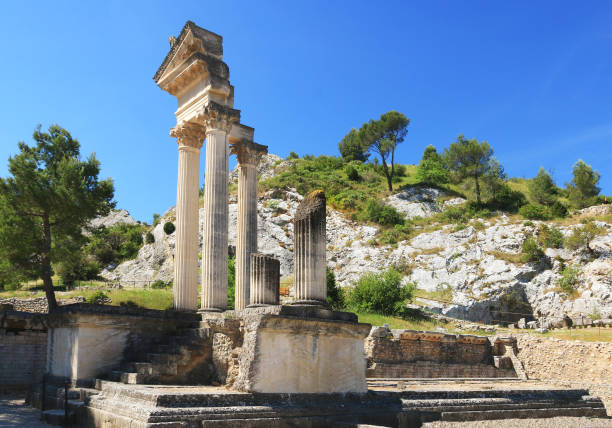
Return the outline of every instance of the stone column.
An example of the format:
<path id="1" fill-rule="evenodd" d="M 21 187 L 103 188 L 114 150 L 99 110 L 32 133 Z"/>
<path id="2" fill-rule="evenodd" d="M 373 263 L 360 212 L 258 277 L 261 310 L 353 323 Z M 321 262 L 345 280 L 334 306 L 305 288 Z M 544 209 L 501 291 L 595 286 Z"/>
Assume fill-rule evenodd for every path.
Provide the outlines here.
<path id="1" fill-rule="evenodd" d="M 326 299 L 326 200 L 323 191 L 317 190 L 306 196 L 297 209 L 294 221 L 294 266 L 296 299 L 295 304 L 318 305 L 327 305 Z"/>
<path id="2" fill-rule="evenodd" d="M 250 303 L 249 307 L 254 307 L 272 305 L 279 305 L 280 281 L 280 264 L 279 260 L 267 255 L 259 253 L 252 253 L 250 256 Z"/>
<path id="3" fill-rule="evenodd" d="M 174 309 L 184 311 L 197 311 L 198 265 L 198 248 L 199 244 L 198 231 L 199 203 L 199 177 L 200 151 L 204 137 L 204 126 L 192 123 L 183 123 L 172 129 L 170 135 L 177 138 L 179 158 L 178 169 L 176 215 L 176 235 L 174 267 L 173 301 Z"/>
<path id="4" fill-rule="evenodd" d="M 236 259 L 235 310 L 242 310 L 249 304 L 250 282 L 250 254 L 257 252 L 257 176 L 258 172 L 257 167 L 262 155 L 267 152 L 268 147 L 244 140 L 242 140 L 231 146 L 231 153 L 237 155 L 239 168 L 238 189 L 238 217 L 236 251 Z"/>
<path id="5" fill-rule="evenodd" d="M 204 194 L 203 242 L 202 253 L 202 288 L 201 311 L 223 311 L 227 308 L 228 264 L 228 163 L 229 151 L 227 141 L 227 135 L 231 125 L 225 115 L 215 114 L 207 117 L 205 121 L 206 127 L 206 164 Z"/>

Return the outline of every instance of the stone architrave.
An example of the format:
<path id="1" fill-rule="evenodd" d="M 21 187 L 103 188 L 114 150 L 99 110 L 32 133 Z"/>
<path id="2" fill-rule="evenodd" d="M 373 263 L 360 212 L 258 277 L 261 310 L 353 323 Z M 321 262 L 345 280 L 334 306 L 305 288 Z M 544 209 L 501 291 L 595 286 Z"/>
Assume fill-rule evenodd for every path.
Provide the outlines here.
<path id="1" fill-rule="evenodd" d="M 205 135 L 205 130 L 203 126 L 197 123 L 188 122 L 178 125 L 170 131 L 170 135 L 177 138 L 179 156 L 178 169 L 176 215 L 176 237 L 174 267 L 173 304 L 175 310 L 192 311 L 197 310 L 198 258 L 198 241 L 192 238 L 198 234 L 199 216 L 199 175 L 200 151 Z"/>
<path id="2" fill-rule="evenodd" d="M 257 252 L 257 167 L 262 155 L 268 152 L 266 146 L 242 139 L 231 145 L 231 153 L 237 155 L 239 171 L 238 186 L 238 216 L 236 250 L 236 262 L 235 309 L 242 310 L 249 304 L 250 282 L 250 254 Z"/>
<path id="3" fill-rule="evenodd" d="M 279 305 L 280 280 L 280 261 L 271 256 L 259 253 L 252 253 L 250 256 L 250 302 L 249 307 L 254 307 L 272 305 Z"/>
<path id="4" fill-rule="evenodd" d="M 326 287 L 326 199 L 323 191 L 317 190 L 306 196 L 296 210 L 294 222 L 294 264 L 296 299 L 295 304 L 310 305 L 326 305 L 327 292 Z"/>

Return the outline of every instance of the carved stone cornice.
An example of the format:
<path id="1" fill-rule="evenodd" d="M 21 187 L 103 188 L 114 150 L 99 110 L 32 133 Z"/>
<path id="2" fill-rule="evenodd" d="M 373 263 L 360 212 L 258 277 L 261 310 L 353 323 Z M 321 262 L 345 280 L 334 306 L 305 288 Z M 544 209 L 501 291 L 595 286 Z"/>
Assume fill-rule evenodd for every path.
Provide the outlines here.
<path id="1" fill-rule="evenodd" d="M 191 122 L 186 122 L 179 124 L 170 130 L 170 136 L 177 138 L 177 142 L 179 146 L 185 146 L 200 149 L 202 146 L 206 133 L 206 129 L 202 124 Z"/>
<path id="2" fill-rule="evenodd" d="M 268 147 L 260 144 L 249 141 L 243 139 L 230 145 L 230 154 L 235 154 L 237 157 L 239 166 L 253 166 L 257 167 L 262 156 L 268 152 Z"/>
<path id="3" fill-rule="evenodd" d="M 231 128 L 232 124 L 239 122 L 240 118 L 240 111 L 227 106 L 211 101 L 210 100 L 204 108 L 201 116 L 205 127 L 206 127 L 207 132 L 217 130 L 221 130 L 229 133 Z"/>

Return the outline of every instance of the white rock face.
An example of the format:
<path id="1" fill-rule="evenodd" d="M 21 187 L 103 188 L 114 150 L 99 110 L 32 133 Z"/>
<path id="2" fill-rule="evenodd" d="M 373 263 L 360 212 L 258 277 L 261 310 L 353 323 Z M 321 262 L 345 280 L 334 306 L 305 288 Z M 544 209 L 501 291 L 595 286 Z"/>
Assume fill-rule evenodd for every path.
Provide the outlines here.
<path id="1" fill-rule="evenodd" d="M 389 205 L 393 206 L 396 210 L 406 215 L 407 218 L 424 217 L 430 217 L 438 213 L 451 206 L 463 204 L 467 201 L 462 198 L 454 198 L 442 203 L 438 200 L 446 196 L 442 191 L 432 188 L 426 188 L 412 187 L 404 190 L 396 194 L 390 196 L 384 201 Z"/>
<path id="2" fill-rule="evenodd" d="M 89 225 L 92 228 L 97 228 L 102 226 L 106 227 L 110 227 L 120 223 L 137 224 L 137 223 L 131 216 L 127 210 L 122 209 L 120 210 L 112 210 L 107 216 L 101 217 L 96 218 L 91 221 Z"/>
<path id="3" fill-rule="evenodd" d="M 365 273 L 378 272 L 393 266 L 405 272 L 404 283 L 415 282 L 420 289 L 435 291 L 450 287 L 453 301 L 439 302 L 429 299 L 418 299 L 419 303 L 446 315 L 475 321 L 494 322 L 507 319 L 513 315 L 505 312 L 533 314 L 539 317 L 560 319 L 563 315 L 588 315 L 599 312 L 603 318 L 612 318 L 612 240 L 611 225 L 601 223 L 609 232 L 592 240 L 591 247 L 597 256 L 590 258 L 582 251 L 570 251 L 566 249 L 546 249 L 546 259 L 539 263 L 521 263 L 517 261 L 524 240 L 530 235 L 537 234 L 539 222 L 532 226 L 524 226 L 522 222 L 513 222 L 503 215 L 485 221 L 471 222 L 464 230 L 455 231 L 452 225 L 443 226 L 440 230 L 420 234 L 395 246 L 373 246 L 368 243 L 379 232 L 377 227 L 357 223 L 348 219 L 340 212 L 328 207 L 327 230 L 327 264 L 334 271 L 339 286 L 352 286 Z M 293 275 L 293 216 L 302 196 L 296 192 L 276 190 L 267 193 L 258 199 L 258 251 L 279 258 L 282 276 Z M 103 277 L 124 281 L 135 281 L 134 285 L 157 279 L 172 281 L 173 267 L 174 234 L 166 235 L 163 230 L 163 223 L 174 220 L 174 210 L 170 209 L 162 217 L 160 224 L 153 229 L 155 243 L 144 245 L 135 259 L 104 271 Z M 561 259 L 565 265 L 578 265 L 582 269 L 576 297 L 572 298 L 558 291 L 557 281 L 560 277 Z M 230 199 L 229 214 L 229 245 L 236 245 L 237 204 L 235 197 Z M 422 196 L 413 195 L 413 201 L 424 201 L 429 197 L 438 197 L 435 193 L 429 192 Z M 560 228 L 566 236 L 575 226 L 564 226 Z M 400 198 L 404 204 L 421 203 Z"/>
<path id="4" fill-rule="evenodd" d="M 276 167 L 280 165 L 283 160 L 282 158 L 274 154 L 267 154 L 262 156 L 258 166 L 258 175 L 260 181 L 264 180 L 273 176 L 275 171 Z M 229 173 L 229 182 L 238 182 L 238 165 Z"/>

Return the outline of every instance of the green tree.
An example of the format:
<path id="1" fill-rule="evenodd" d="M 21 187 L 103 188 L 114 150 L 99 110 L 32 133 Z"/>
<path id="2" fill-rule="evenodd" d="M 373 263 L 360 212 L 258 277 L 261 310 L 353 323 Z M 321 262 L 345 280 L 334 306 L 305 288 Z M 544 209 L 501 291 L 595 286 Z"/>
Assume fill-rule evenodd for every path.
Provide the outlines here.
<path id="1" fill-rule="evenodd" d="M 541 167 L 538 173 L 528 184 L 529 193 L 534 201 L 541 204 L 549 206 L 553 204 L 556 200 L 557 194 L 557 188 L 550 174 L 547 173 L 545 169 Z"/>
<path id="2" fill-rule="evenodd" d="M 460 180 L 468 178 L 474 180 L 475 190 L 478 204 L 482 204 L 480 182 L 483 176 L 503 170 L 500 165 L 493 156 L 493 151 L 487 142 L 484 141 L 480 143 L 475 139 L 467 140 L 463 135 L 459 135 L 456 142 L 452 143 L 444 152 L 444 159 L 447 166 L 451 171 L 455 173 L 455 177 Z"/>
<path id="3" fill-rule="evenodd" d="M 432 145 L 427 146 L 419 163 L 417 171 L 417 177 L 420 182 L 431 185 L 441 185 L 449 182 L 449 176 L 448 171 L 445 166 L 442 157 L 437 153 L 436 148 Z"/>
<path id="4" fill-rule="evenodd" d="M 328 267 L 326 273 L 327 300 L 329 306 L 334 309 L 342 309 L 344 305 L 343 293 L 339 286 L 337 285 L 334 272 Z"/>
<path id="5" fill-rule="evenodd" d="M 388 270 L 378 273 L 366 273 L 360 278 L 355 286 L 348 295 L 348 303 L 350 307 L 360 311 L 390 315 L 401 312 L 408 301 L 412 300 L 413 297 L 414 287 L 402 287 L 402 273 L 390 267 Z"/>
<path id="6" fill-rule="evenodd" d="M 590 246 L 591 243 L 596 237 L 605 232 L 605 230 L 599 227 L 594 222 L 590 221 L 584 225 L 574 229 L 571 235 L 566 238 L 565 244 L 569 249 L 574 250 L 584 247 L 591 256 L 595 256 L 595 251 Z"/>
<path id="7" fill-rule="evenodd" d="M 86 160 L 81 159 L 79 142 L 66 130 L 54 124 L 44 133 L 38 126 L 33 135 L 35 146 L 29 146 L 22 142 L 18 143 L 19 153 L 9 159 L 9 177 L 0 179 L 0 197 L 4 202 L 0 204 L 0 244 L 9 260 L 14 265 L 28 270 L 37 277 L 42 277 L 50 312 L 57 307 L 52 280 L 52 263 L 63 261 L 72 248 L 73 243 L 82 241 L 82 230 L 90 220 L 97 216 L 107 214 L 113 206 L 114 187 L 111 179 L 99 180 L 100 164 L 93 154 Z"/>
<path id="8" fill-rule="evenodd" d="M 362 141 L 359 134 L 359 131 L 353 128 L 342 139 L 338 144 L 339 151 L 345 161 L 351 161 L 358 160 L 356 161 L 366 162 L 369 156 L 368 152 L 368 147 Z"/>
<path id="9" fill-rule="evenodd" d="M 406 118 L 405 115 L 396 111 L 391 111 L 382 114 L 379 120 L 371 120 L 360 128 L 359 133 L 359 138 L 368 149 L 380 156 L 383 170 L 387 181 L 389 191 L 392 191 L 392 184 L 395 171 L 395 152 L 398 145 L 403 142 L 407 133 L 407 128 L 410 123 L 410 119 Z"/>
<path id="10" fill-rule="evenodd" d="M 582 160 L 580 159 L 573 167 L 573 178 L 571 182 L 566 185 L 570 200 L 576 208 L 583 208 L 594 203 L 601 190 L 598 186 L 600 178 L 600 174 Z"/>

